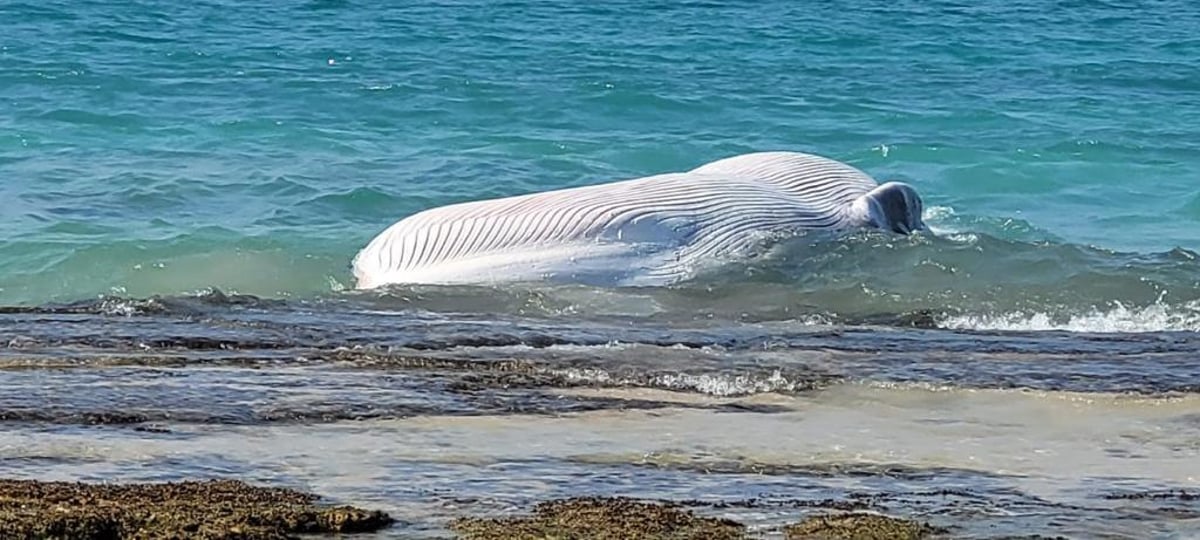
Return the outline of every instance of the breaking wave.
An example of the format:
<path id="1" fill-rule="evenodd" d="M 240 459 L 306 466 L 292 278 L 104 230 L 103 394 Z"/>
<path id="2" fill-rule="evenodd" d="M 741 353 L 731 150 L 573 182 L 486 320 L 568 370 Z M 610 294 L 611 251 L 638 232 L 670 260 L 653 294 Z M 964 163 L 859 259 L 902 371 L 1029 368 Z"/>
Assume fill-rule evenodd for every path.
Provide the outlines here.
<path id="1" fill-rule="evenodd" d="M 1028 313 L 1012 313 L 996 315 L 962 315 L 949 317 L 938 323 L 942 327 L 956 329 L 1014 331 L 1048 331 L 1057 330 L 1092 333 L 1134 333 L 1167 331 L 1200 332 L 1200 302 L 1192 301 L 1179 306 L 1174 306 L 1160 302 L 1145 307 L 1133 308 L 1118 303 L 1109 310 L 1095 309 L 1087 312 L 1074 314 L 1056 314 L 1044 312 Z"/>

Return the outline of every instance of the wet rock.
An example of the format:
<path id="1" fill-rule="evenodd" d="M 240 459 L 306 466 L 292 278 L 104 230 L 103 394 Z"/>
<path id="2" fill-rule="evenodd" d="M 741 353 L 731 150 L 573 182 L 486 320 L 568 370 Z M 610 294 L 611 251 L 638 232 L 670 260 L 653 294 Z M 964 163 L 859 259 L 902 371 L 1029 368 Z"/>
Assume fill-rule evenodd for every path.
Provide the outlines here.
<path id="1" fill-rule="evenodd" d="M 72 424 L 95 425 L 108 425 L 141 424 L 149 421 L 148 417 L 142 414 L 110 411 L 88 412 L 50 410 L 42 408 L 24 408 L 20 409 L 8 409 L 0 410 L 0 422 L 30 422 Z"/>
<path id="2" fill-rule="evenodd" d="M 947 532 L 946 530 L 920 522 L 867 513 L 848 513 L 811 517 L 799 523 L 786 527 L 785 532 L 787 540 L 915 540 L 927 538 Z"/>
<path id="3" fill-rule="evenodd" d="M 865 500 L 829 499 L 821 499 L 811 500 L 807 499 L 779 498 L 770 499 L 754 497 L 740 500 L 704 501 L 695 499 L 674 501 L 675 503 L 684 506 L 717 509 L 730 509 L 734 508 L 755 509 L 798 509 L 819 508 L 846 511 L 871 509 L 872 503 Z"/>
<path id="4" fill-rule="evenodd" d="M 743 525 L 730 520 L 697 516 L 689 511 L 670 504 L 647 502 L 624 498 L 598 498 L 588 497 L 546 502 L 537 505 L 530 516 L 496 518 L 465 518 L 455 521 L 450 527 L 466 540 L 530 540 L 553 539 L 592 540 L 616 538 L 632 540 L 731 540 L 744 538 L 745 530 Z"/>
<path id="5" fill-rule="evenodd" d="M 134 431 L 147 433 L 160 434 L 168 434 L 173 433 L 171 429 L 162 425 L 152 424 L 145 424 L 134 427 Z"/>
<path id="6" fill-rule="evenodd" d="M 1190 501 L 1200 501 L 1200 492 L 1183 490 L 1149 491 L 1106 494 L 1105 498 L 1111 500 L 1167 500 Z"/>
<path id="7" fill-rule="evenodd" d="M 155 539 L 178 538 L 255 540 L 292 538 L 295 534 L 369 532 L 388 526 L 393 521 L 387 514 L 347 506 L 329 507 L 316 505 L 317 496 L 288 489 L 259 487 L 232 480 L 148 484 L 95 484 L 17 480 L 0 480 L 0 538 L 11 539 L 55 538 L 72 539 Z"/>

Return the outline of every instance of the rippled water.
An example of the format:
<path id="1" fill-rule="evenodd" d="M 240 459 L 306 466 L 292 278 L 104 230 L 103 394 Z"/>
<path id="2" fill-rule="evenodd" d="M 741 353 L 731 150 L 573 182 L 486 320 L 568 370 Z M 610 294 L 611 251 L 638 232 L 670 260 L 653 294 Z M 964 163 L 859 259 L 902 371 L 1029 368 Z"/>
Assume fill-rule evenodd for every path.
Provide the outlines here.
<path id="1" fill-rule="evenodd" d="M 8 3 L 0 54 L 0 175 L 4 176 L 0 302 L 30 304 L 115 293 L 139 296 L 187 293 L 211 287 L 258 295 L 307 297 L 349 284 L 348 261 L 370 237 L 407 213 L 445 203 L 680 170 L 739 152 L 778 149 L 809 151 L 848 161 L 881 178 L 902 178 L 918 186 L 932 205 L 931 224 L 980 237 L 968 265 L 1041 257 L 1025 267 L 1027 277 L 1063 291 L 1084 290 L 1090 273 L 1136 280 L 1179 258 L 1194 259 L 1197 244 L 1200 86 L 1192 65 L 1200 46 L 1192 34 L 1200 11 L 1186 2 L 1165 2 L 1143 10 L 1098 4 L 987 3 L 979 6 L 908 2 L 843 7 L 774 4 L 617 3 L 588 7 L 556 3 L 421 3 L 399 7 L 316 1 L 255 6 L 236 3 Z M 1155 283 L 1172 306 L 1195 297 L 1195 266 L 1187 276 Z M 914 261 L 885 254 L 862 262 L 865 272 L 894 275 Z M 896 277 L 887 294 L 905 297 L 924 290 Z M 1101 293 L 1071 308 L 1108 310 Z M 999 276 L 970 274 L 974 284 L 987 287 Z M 1145 308 L 1159 295 L 1142 295 L 1132 307 Z"/>
<path id="2" fill-rule="evenodd" d="M 743 321 L 705 317 L 690 321 L 647 315 L 448 313 L 412 307 L 413 298 L 375 296 L 304 302 L 210 295 L 138 301 L 115 299 L 33 308 L 9 308 L 0 318 L 9 342 L 0 352 L 0 476 L 96 480 L 159 480 L 189 477 L 234 477 L 312 489 L 338 500 L 383 507 L 402 520 L 383 536 L 441 535 L 448 520 L 461 515 L 521 512 L 540 500 L 589 494 L 662 498 L 741 520 L 768 538 L 781 526 L 813 512 L 855 508 L 916 517 L 951 527 L 956 536 L 979 538 L 1021 533 L 1134 538 L 1197 533 L 1196 460 L 1200 452 L 1200 335 L 1193 331 L 1151 332 L 980 331 L 931 328 L 927 319 L 910 315 L 838 323 L 793 320 Z M 434 291 L 441 303 L 454 294 Z M 459 290 L 463 302 L 479 301 Z"/>
<path id="3" fill-rule="evenodd" d="M 0 306 L 0 415 L 0 476 L 105 480 L 230 476 L 305 488 L 342 500 L 387 508 L 404 522 L 386 535 L 439 534 L 448 519 L 469 513 L 519 512 L 548 497 L 618 494 L 681 500 L 705 512 L 732 514 L 768 537 L 781 524 L 832 505 L 921 517 L 968 537 L 1031 533 L 1139 538 L 1198 535 L 1200 341 L 1200 73 L 1200 8 L 1174 0 L 1132 7 L 1094 2 L 906 2 L 838 4 L 659 2 L 424 2 L 399 6 L 332 0 L 252 4 L 217 2 L 7 2 L 0 10 Z M 376 232 L 410 213 L 441 204 L 688 169 L 723 156 L 771 149 L 808 151 L 847 161 L 881 179 L 903 179 L 922 191 L 933 234 L 904 238 L 865 232 L 838 239 L 799 236 L 674 287 L 613 289 L 578 286 L 418 287 L 352 292 L 349 260 Z"/>

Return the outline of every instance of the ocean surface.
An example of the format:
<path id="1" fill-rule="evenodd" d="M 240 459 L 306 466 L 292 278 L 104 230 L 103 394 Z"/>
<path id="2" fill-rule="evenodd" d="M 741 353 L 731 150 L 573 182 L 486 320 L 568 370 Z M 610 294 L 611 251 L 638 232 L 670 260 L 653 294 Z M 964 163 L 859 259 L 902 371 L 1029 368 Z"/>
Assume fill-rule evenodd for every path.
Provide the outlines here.
<path id="1" fill-rule="evenodd" d="M 453 516 L 527 511 L 537 501 L 572 495 L 630 495 L 673 500 L 743 520 L 764 537 L 829 500 L 934 522 L 969 538 L 1031 533 L 1130 538 L 1200 536 L 1200 90 L 1200 5 L 1180 0 L 1128 3 L 1092 1 L 870 2 L 368 2 L 356 1 L 6 1 L 0 11 L 0 476 L 96 480 L 156 480 L 227 476 L 310 489 L 338 500 L 386 508 L 402 520 L 389 535 L 441 535 Z M 438 205 L 685 170 L 728 155 L 765 150 L 807 151 L 851 163 L 878 179 L 907 181 L 922 193 L 932 233 L 906 237 L 864 231 L 840 239 L 792 237 L 758 256 L 670 287 L 606 288 L 531 283 L 470 287 L 406 286 L 354 292 L 349 261 L 376 233 L 407 215 Z"/>

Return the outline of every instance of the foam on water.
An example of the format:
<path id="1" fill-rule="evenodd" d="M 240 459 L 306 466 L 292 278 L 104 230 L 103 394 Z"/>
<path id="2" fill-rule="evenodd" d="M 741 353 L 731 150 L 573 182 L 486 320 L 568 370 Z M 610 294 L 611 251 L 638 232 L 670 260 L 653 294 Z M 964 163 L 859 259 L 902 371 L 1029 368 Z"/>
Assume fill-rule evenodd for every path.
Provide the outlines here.
<path id="1" fill-rule="evenodd" d="M 746 375 L 718 376 L 706 374 L 699 375 L 685 374 L 667 374 L 656 377 L 655 382 L 664 388 L 689 390 L 720 397 L 738 396 L 772 392 L 789 392 L 801 387 L 808 388 L 807 382 L 801 385 L 789 380 L 777 370 L 764 378 Z"/>
<path id="2" fill-rule="evenodd" d="M 655 374 L 643 381 L 615 376 L 604 369 L 590 368 L 583 369 L 572 368 L 563 370 L 554 370 L 550 373 L 562 376 L 568 381 L 585 385 L 596 384 L 620 386 L 624 385 L 646 387 L 667 390 L 694 392 L 717 397 L 732 397 L 779 392 L 786 393 L 811 388 L 812 380 L 792 381 L 777 370 L 765 376 L 756 374 L 684 373 L 667 373 Z"/>
<path id="3" fill-rule="evenodd" d="M 1012 313 L 996 315 L 961 315 L 948 317 L 938 323 L 941 327 L 957 329 L 1020 331 L 1038 331 L 1061 330 L 1077 332 L 1100 333 L 1176 332 L 1200 332 L 1200 303 L 1195 300 L 1176 307 L 1161 301 L 1148 306 L 1137 308 L 1130 308 L 1118 303 L 1113 308 L 1106 310 L 1095 309 L 1081 313 L 1066 314 L 1032 313 Z"/>

